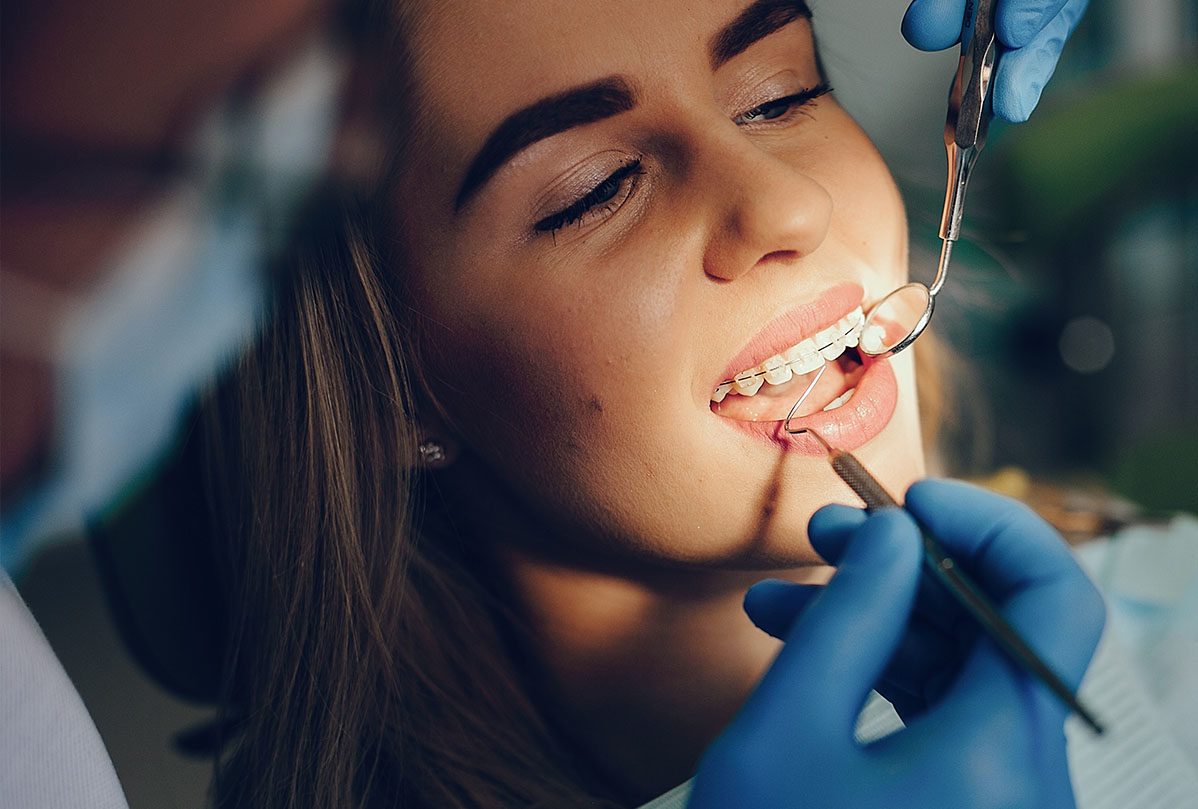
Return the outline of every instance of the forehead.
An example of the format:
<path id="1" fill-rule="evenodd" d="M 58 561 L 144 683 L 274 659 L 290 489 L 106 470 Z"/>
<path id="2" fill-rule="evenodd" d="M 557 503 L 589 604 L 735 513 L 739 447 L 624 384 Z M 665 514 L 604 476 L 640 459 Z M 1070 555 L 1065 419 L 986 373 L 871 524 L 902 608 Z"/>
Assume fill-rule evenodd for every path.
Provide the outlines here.
<path id="1" fill-rule="evenodd" d="M 750 0 L 651 0 L 609 0 L 599 3 L 574 0 L 421 0 L 413 5 L 412 46 L 417 84 L 426 90 L 458 92 L 477 99 L 492 98 L 496 91 L 534 99 L 547 88 L 591 81 L 598 72 L 636 71 L 691 50 L 703 63 L 709 34 L 736 14 Z"/>
<path id="2" fill-rule="evenodd" d="M 709 73 L 708 48 L 712 35 L 750 4 L 750 0 L 651 0 L 611 0 L 601 3 L 560 0 L 420 0 L 404 4 L 412 97 L 409 106 L 419 120 L 409 122 L 422 145 L 422 163 L 432 156 L 447 171 L 477 149 L 486 135 L 509 114 L 548 95 L 610 75 L 623 75 L 640 86 L 683 81 Z"/>

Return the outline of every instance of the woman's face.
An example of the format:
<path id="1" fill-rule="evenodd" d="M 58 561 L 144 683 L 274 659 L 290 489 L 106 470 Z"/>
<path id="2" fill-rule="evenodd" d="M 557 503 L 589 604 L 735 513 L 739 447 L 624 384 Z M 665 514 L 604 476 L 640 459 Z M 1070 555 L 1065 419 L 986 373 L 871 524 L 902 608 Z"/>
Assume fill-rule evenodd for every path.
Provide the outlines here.
<path id="1" fill-rule="evenodd" d="M 867 306 L 906 279 L 906 225 L 897 189 L 871 143 L 821 84 L 810 25 L 798 3 L 737 0 L 580 3 L 560 0 L 496 3 L 442 0 L 412 14 L 412 116 L 391 215 L 419 332 L 426 385 L 461 441 L 485 467 L 493 484 L 518 501 L 566 547 L 677 564 L 730 567 L 795 565 L 817 561 L 804 532 L 810 513 L 828 501 L 855 502 L 809 437 L 792 438 L 780 426 L 805 383 L 785 376 L 810 364 L 812 350 L 837 355 L 831 331 L 851 326 L 853 309 Z M 866 365 L 850 347 L 832 362 L 800 414 L 834 444 L 853 451 L 897 494 L 922 472 L 922 460 L 910 353 Z M 721 384 L 740 375 L 744 383 L 716 403 Z M 763 362 L 771 380 L 749 396 Z M 825 413 L 821 409 L 851 391 L 848 402 Z"/>

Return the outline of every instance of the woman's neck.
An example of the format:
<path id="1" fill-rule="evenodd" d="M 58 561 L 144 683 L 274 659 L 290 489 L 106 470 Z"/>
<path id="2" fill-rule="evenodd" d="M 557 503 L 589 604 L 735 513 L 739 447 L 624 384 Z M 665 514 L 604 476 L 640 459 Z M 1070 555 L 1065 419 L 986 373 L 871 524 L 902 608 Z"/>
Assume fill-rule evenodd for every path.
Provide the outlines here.
<path id="1" fill-rule="evenodd" d="M 513 585 L 535 633 L 532 652 L 542 664 L 551 705 L 565 730 L 592 760 L 603 777 L 630 799 L 641 803 L 691 777 L 700 754 L 730 720 L 776 654 L 780 644 L 752 625 L 741 606 L 745 591 L 755 582 L 771 576 L 806 581 L 825 581 L 830 569 L 814 568 L 785 571 L 672 571 L 653 577 L 624 578 L 611 573 L 597 573 L 509 553 L 508 566 Z"/>
<path id="2" fill-rule="evenodd" d="M 443 517 L 482 543 L 477 551 L 497 575 L 530 629 L 528 650 L 546 691 L 539 700 L 606 782 L 632 802 L 643 802 L 691 777 L 701 753 L 731 719 L 777 653 L 779 643 L 755 627 L 742 610 L 743 595 L 752 584 L 769 577 L 813 583 L 826 582 L 832 569 L 819 567 L 753 571 L 653 566 L 630 559 L 621 561 L 558 536 L 561 529 L 542 525 L 484 465 L 466 456 L 440 476 L 439 494 L 446 498 Z"/>

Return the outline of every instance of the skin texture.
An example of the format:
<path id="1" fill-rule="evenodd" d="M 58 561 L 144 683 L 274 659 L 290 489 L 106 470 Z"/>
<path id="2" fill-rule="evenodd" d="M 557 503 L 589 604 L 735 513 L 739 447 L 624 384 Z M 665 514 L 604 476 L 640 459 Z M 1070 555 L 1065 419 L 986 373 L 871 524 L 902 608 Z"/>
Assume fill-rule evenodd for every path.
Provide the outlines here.
<path id="1" fill-rule="evenodd" d="M 797 19 L 713 70 L 707 43 L 748 3 L 620 2 L 599 5 L 537 0 L 520 5 L 441 2 L 412 12 L 413 116 L 391 197 L 395 271 L 402 274 L 421 346 L 428 426 L 462 444 L 462 457 L 441 476 L 443 490 L 463 507 L 460 513 L 490 545 L 538 636 L 547 694 L 601 770 L 631 798 L 647 798 L 689 776 L 699 753 L 733 714 L 778 648 L 746 619 L 739 604 L 748 585 L 768 575 L 813 582 L 828 575 L 804 533 L 811 513 L 828 502 L 857 502 L 821 458 L 786 452 L 711 412 L 709 397 L 730 359 L 771 319 L 846 280 L 863 286 L 866 306 L 906 279 L 906 224 L 897 189 L 872 144 L 830 95 L 769 121 L 737 119 L 752 108 L 819 84 L 810 24 Z M 634 109 L 537 142 L 512 157 L 455 213 L 454 201 L 467 168 L 494 128 L 513 112 L 548 95 L 617 74 L 636 90 Z M 901 492 L 924 471 L 910 353 L 891 359 L 899 387 L 898 408 L 886 428 L 856 453 L 893 492 Z M 639 159 L 642 169 L 611 199 L 553 235 L 534 228 L 620 168 Z"/>

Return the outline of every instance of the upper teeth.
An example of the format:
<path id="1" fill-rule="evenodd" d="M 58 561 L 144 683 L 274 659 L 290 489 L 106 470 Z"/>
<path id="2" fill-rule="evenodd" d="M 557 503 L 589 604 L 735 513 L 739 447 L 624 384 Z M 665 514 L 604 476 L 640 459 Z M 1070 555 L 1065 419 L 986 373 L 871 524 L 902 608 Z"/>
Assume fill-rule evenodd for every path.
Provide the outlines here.
<path id="1" fill-rule="evenodd" d="M 819 369 L 825 362 L 836 359 L 848 348 L 857 347 L 864 324 L 863 310 L 858 307 L 832 326 L 826 328 L 786 350 L 767 359 L 759 365 L 745 370 L 717 386 L 711 397 L 712 401 L 719 403 L 731 392 L 746 396 L 752 396 L 767 382 L 772 385 L 780 385 L 789 381 L 796 374 L 807 374 Z"/>

